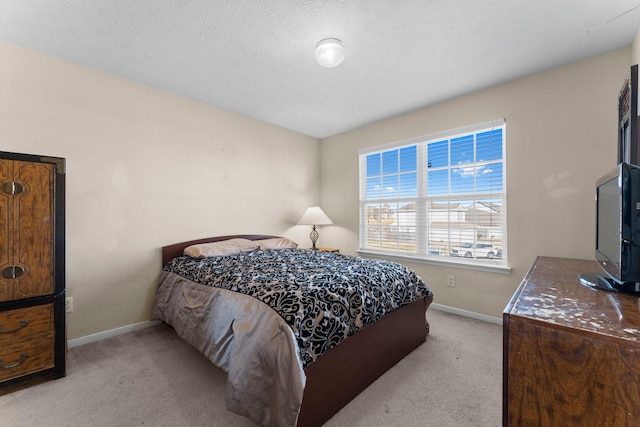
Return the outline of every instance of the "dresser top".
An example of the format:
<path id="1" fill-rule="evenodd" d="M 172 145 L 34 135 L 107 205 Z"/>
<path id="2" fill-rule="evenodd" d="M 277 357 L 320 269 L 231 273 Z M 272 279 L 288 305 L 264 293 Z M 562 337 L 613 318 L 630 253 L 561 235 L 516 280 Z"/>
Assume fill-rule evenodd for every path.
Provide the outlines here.
<path id="1" fill-rule="evenodd" d="M 640 296 L 611 292 L 583 286 L 577 277 L 582 273 L 601 270 L 595 261 L 545 257 L 538 257 L 534 264 L 505 309 L 505 315 L 516 316 L 559 325 L 568 328 L 612 336 L 640 343 Z"/>

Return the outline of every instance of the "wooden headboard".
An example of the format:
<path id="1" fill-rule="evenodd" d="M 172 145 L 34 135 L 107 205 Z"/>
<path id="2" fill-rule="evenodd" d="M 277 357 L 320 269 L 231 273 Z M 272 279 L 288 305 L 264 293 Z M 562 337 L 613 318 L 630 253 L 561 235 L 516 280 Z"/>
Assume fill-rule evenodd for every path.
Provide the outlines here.
<path id="1" fill-rule="evenodd" d="M 280 236 L 262 235 L 230 235 L 226 236 L 221 236 L 199 239 L 178 243 L 162 247 L 162 267 L 169 261 L 175 258 L 183 255 L 183 252 L 186 247 L 196 244 L 207 243 L 228 240 L 234 238 L 241 238 L 251 240 L 261 240 L 278 237 Z"/>

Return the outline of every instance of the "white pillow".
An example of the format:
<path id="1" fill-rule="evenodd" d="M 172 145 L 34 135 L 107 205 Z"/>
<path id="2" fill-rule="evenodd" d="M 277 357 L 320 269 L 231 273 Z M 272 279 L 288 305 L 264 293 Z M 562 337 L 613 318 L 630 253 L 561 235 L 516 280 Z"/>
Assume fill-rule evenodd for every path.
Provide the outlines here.
<path id="1" fill-rule="evenodd" d="M 283 237 L 273 238 L 268 239 L 258 240 L 255 242 L 259 245 L 260 249 L 280 249 L 291 248 L 295 248 L 299 245 L 297 243 L 287 238 Z"/>
<path id="2" fill-rule="evenodd" d="M 220 256 L 229 255 L 256 250 L 260 247 L 256 242 L 247 239 L 236 238 L 228 240 L 192 245 L 184 249 L 183 254 L 195 258 L 202 258 Z"/>

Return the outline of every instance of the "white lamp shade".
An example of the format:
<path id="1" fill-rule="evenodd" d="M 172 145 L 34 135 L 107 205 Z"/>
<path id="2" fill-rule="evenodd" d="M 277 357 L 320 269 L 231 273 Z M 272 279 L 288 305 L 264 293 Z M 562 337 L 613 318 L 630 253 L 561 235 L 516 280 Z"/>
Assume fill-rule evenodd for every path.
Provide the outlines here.
<path id="1" fill-rule="evenodd" d="M 333 223 L 320 207 L 316 206 L 307 208 L 297 224 L 300 225 L 328 225 Z"/>
<path id="2" fill-rule="evenodd" d="M 344 46 L 340 40 L 333 38 L 328 38 L 320 41 L 317 45 L 315 51 L 315 59 L 320 65 L 326 68 L 332 68 L 338 66 L 343 62 L 345 55 Z"/>

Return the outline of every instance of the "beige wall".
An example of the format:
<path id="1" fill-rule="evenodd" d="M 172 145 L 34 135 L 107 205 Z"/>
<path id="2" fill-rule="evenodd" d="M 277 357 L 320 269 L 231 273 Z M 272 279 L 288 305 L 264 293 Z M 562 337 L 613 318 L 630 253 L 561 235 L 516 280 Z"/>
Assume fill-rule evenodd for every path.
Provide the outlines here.
<path id="1" fill-rule="evenodd" d="M 213 235 L 237 233 L 268 233 L 286 235 L 306 246 L 308 242 L 308 228 L 294 225 L 305 208 L 319 202 L 335 224 L 321 228 L 320 245 L 339 247 L 344 253 L 355 253 L 358 243 L 358 149 L 503 117 L 507 120 L 508 239 L 512 274 L 506 275 L 408 262 L 433 287 L 437 303 L 498 317 L 537 254 L 591 259 L 593 252 L 593 186 L 596 178 L 615 165 L 617 93 L 628 71 L 634 46 L 387 120 L 322 141 L 307 137 L 165 92 L 8 44 L 0 41 L 0 141 L 0 150 L 65 157 L 67 161 L 67 294 L 74 297 L 75 311 L 68 315 L 68 336 L 75 338 L 147 320 L 160 265 L 159 247 L 173 242 Z M 456 288 L 445 287 L 446 274 L 456 275 Z"/>
<path id="2" fill-rule="evenodd" d="M 67 159 L 67 189 L 66 218 L 67 294 L 73 297 L 75 310 L 68 315 L 68 337 L 75 338 L 147 320 L 160 266 L 159 249 L 162 245 L 207 236 L 238 233 L 264 233 L 284 235 L 307 244 L 308 229 L 294 225 L 306 207 L 319 203 L 319 141 L 254 120 L 68 62 L 0 42 L 0 150 L 63 157 Z"/>
<path id="3" fill-rule="evenodd" d="M 639 64 L 640 62 L 640 29 L 639 29 L 634 40 L 632 44 L 631 51 L 631 65 Z"/>
<path id="4" fill-rule="evenodd" d="M 502 117 L 506 119 L 507 203 L 509 264 L 513 269 L 509 275 L 411 262 L 405 263 L 415 269 L 434 291 L 436 303 L 499 318 L 507 302 L 533 262 L 538 255 L 592 259 L 594 251 L 594 188 L 596 179 L 616 166 L 617 134 L 616 128 L 618 92 L 628 72 L 631 59 L 631 49 L 627 48 L 566 66 L 376 123 L 354 131 L 326 139 L 321 142 L 321 205 L 336 225 L 321 230 L 327 245 L 340 247 L 343 252 L 355 253 L 358 247 L 358 150 L 364 148 L 457 128 Z M 445 278 L 450 274 L 455 276 L 456 288 L 447 288 Z M 429 90 L 430 82 L 416 85 L 416 90 Z"/>

